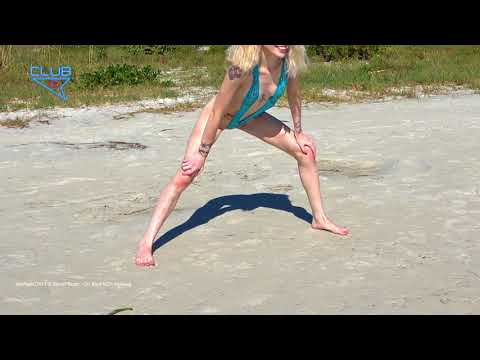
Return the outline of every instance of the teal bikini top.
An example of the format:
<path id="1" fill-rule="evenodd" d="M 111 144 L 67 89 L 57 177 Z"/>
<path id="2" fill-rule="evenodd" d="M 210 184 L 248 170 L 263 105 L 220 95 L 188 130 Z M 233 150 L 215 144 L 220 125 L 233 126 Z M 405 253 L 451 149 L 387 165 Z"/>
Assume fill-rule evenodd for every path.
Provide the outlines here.
<path id="1" fill-rule="evenodd" d="M 252 73 L 253 79 L 252 84 L 243 101 L 239 110 L 232 119 L 227 128 L 229 129 L 236 128 L 245 124 L 254 118 L 258 116 L 270 108 L 274 106 L 277 101 L 282 95 L 288 82 L 288 73 L 286 70 L 286 65 L 284 60 L 283 62 L 281 72 L 277 88 L 274 94 L 256 111 L 245 118 L 242 118 L 258 99 L 260 87 L 259 76 L 259 66 L 258 64 L 253 68 Z"/>

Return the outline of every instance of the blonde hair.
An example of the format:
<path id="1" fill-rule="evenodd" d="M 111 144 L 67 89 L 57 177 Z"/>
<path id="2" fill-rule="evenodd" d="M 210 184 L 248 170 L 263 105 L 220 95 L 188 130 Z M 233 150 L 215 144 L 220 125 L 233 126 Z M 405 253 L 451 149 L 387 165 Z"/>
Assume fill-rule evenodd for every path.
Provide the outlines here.
<path id="1" fill-rule="evenodd" d="M 226 59 L 229 64 L 237 66 L 244 72 L 250 71 L 255 65 L 259 64 L 261 57 L 261 45 L 231 45 L 226 52 Z M 306 69 L 308 65 L 308 60 L 304 45 L 289 45 L 289 52 L 287 56 L 287 70 L 290 78 L 295 78 L 300 73 Z"/>

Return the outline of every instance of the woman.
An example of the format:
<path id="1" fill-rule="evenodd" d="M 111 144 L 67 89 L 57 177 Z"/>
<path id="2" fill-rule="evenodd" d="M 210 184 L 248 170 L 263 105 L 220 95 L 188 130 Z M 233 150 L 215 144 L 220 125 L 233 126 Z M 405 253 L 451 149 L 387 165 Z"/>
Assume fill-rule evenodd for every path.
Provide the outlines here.
<path id="1" fill-rule="evenodd" d="M 152 253 L 153 242 L 165 220 L 174 208 L 182 192 L 188 187 L 203 168 L 211 148 L 223 130 L 238 128 L 284 151 L 296 159 L 302 183 L 306 191 L 313 215 L 312 228 L 325 230 L 345 236 L 350 232 L 345 228 L 336 225 L 327 218 L 322 207 L 319 180 L 316 161 L 316 147 L 312 137 L 302 131 L 301 120 L 301 102 L 298 75 L 306 66 L 305 47 L 300 45 L 234 45 L 227 50 L 227 60 L 230 64 L 218 94 L 204 107 L 190 137 L 182 164 L 176 174 L 161 193 L 152 218 L 138 248 L 136 264 L 140 266 L 151 266 L 155 265 Z M 287 88 L 288 100 L 293 120 L 293 130 L 265 111 L 274 105 L 283 92 Z"/>

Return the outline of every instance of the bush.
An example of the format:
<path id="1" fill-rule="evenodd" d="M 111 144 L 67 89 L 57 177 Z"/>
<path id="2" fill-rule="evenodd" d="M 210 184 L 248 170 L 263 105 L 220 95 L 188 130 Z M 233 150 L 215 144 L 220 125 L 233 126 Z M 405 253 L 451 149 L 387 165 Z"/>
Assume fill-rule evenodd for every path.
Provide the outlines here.
<path id="1" fill-rule="evenodd" d="M 350 59 L 367 60 L 371 58 L 376 55 L 380 54 L 383 50 L 385 46 L 373 45 L 309 45 L 307 49 L 309 55 L 318 56 L 322 57 L 325 62 Z"/>
<path id="2" fill-rule="evenodd" d="M 100 69 L 93 72 L 81 74 L 80 77 L 80 82 L 81 86 L 89 88 L 100 86 L 104 87 L 120 85 L 136 85 L 147 82 L 151 82 L 159 80 L 160 72 L 149 65 L 147 65 L 141 68 L 135 65 L 123 64 L 115 64 Z M 160 83 L 165 86 L 170 86 L 174 84 L 171 80 L 165 80 Z"/>
<path id="3" fill-rule="evenodd" d="M 102 61 L 106 59 L 107 57 L 106 47 L 104 46 L 98 46 L 100 47 L 96 47 L 96 57 L 97 61 Z"/>
<path id="4" fill-rule="evenodd" d="M 230 45 L 206 45 L 209 46 L 209 52 L 212 53 L 225 53 L 225 52 Z"/>
<path id="5" fill-rule="evenodd" d="M 125 47 L 128 52 L 134 55 L 144 54 L 149 55 L 153 54 L 158 55 L 166 55 L 171 53 L 175 51 L 178 47 L 175 45 L 127 45 Z"/>

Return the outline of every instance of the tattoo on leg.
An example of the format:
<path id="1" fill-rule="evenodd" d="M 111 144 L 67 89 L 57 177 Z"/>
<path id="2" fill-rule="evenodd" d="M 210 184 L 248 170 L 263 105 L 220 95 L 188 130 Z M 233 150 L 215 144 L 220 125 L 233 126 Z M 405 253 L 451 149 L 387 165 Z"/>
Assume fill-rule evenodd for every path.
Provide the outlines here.
<path id="1" fill-rule="evenodd" d="M 209 152 L 212 145 L 213 144 L 209 144 L 201 143 L 200 147 L 199 148 L 199 152 L 202 156 L 206 158 Z"/>
<path id="2" fill-rule="evenodd" d="M 233 65 L 229 67 L 228 72 L 229 78 L 230 80 L 234 80 L 236 78 L 240 78 L 242 73 L 241 69 L 237 66 L 235 65 Z"/>

